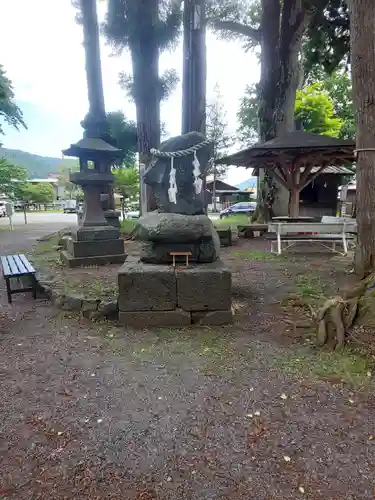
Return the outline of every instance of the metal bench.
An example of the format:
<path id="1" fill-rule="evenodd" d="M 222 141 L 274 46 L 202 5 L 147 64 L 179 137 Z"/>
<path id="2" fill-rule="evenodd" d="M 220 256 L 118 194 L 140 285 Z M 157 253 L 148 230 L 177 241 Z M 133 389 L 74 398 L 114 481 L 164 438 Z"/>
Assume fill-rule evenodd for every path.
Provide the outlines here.
<path id="1" fill-rule="evenodd" d="M 342 244 L 343 248 L 343 255 L 346 255 L 348 250 L 348 241 L 355 239 L 356 227 L 356 220 L 350 220 L 348 221 L 331 223 L 327 222 L 301 223 L 275 223 L 273 222 L 268 225 L 268 232 L 266 237 L 271 240 L 271 252 L 275 253 L 273 248 L 275 243 L 277 244 L 277 254 L 282 254 L 282 242 L 287 242 L 286 249 L 298 242 L 303 242 L 318 243 L 332 251 L 336 251 L 336 244 Z M 328 244 L 332 244 L 331 248 Z"/>
<path id="2" fill-rule="evenodd" d="M 35 274 L 36 272 L 23 253 L 14 255 L 1 256 L 1 264 L 6 285 L 8 301 L 8 303 L 12 303 L 12 294 L 27 292 L 32 291 L 34 300 L 36 298 L 37 284 Z M 22 286 L 22 278 L 26 278 L 30 278 L 31 284 L 30 283 L 26 286 Z M 11 280 L 18 280 L 19 287 L 15 289 L 11 287 Z"/>

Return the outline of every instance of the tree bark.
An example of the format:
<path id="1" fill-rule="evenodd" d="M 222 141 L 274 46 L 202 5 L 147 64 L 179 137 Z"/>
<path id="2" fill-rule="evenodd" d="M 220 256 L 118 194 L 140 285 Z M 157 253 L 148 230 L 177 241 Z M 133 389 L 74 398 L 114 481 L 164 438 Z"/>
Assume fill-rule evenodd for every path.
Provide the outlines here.
<path id="1" fill-rule="evenodd" d="M 357 192 L 356 207 L 358 227 L 358 239 L 355 258 L 355 271 L 358 276 L 364 277 L 374 268 L 375 252 L 375 225 L 373 221 L 375 210 L 375 151 L 360 151 L 363 149 L 375 147 L 375 32 L 374 28 L 375 10 L 375 3 L 371 0 L 351 0 L 349 4 L 351 19 L 351 55 L 353 86 L 354 105 L 356 112 L 357 127 L 356 132 L 356 143 L 358 154 L 356 173 Z"/>
<path id="2" fill-rule="evenodd" d="M 299 188 L 295 188 L 295 187 L 290 190 L 289 211 L 289 216 L 292 217 L 298 217 L 299 215 L 300 194 Z"/>
<path id="3" fill-rule="evenodd" d="M 142 174 L 146 171 L 152 160 L 150 153 L 151 148 L 158 148 L 160 144 L 160 103 L 159 80 L 159 50 L 156 41 L 155 25 L 158 14 L 158 0 L 148 0 L 139 4 L 138 15 L 142 17 L 145 29 L 139 32 L 136 38 L 131 45 L 131 51 L 136 108 L 138 147 L 140 170 L 141 204 L 141 214 L 145 213 L 155 208 L 155 203 L 151 188 L 143 182 Z"/>
<path id="4" fill-rule="evenodd" d="M 183 89 L 182 106 L 182 135 L 191 131 L 201 132 L 206 135 L 206 30 L 205 7 L 205 0 L 185 0 L 184 7 L 183 23 L 184 27 L 183 50 L 183 80 L 182 85 Z"/>

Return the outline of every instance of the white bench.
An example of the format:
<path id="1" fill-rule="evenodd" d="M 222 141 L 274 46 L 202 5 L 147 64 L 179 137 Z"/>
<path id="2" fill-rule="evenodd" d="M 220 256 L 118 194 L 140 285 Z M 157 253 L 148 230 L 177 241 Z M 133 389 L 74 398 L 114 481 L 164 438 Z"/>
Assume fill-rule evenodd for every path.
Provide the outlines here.
<path id="1" fill-rule="evenodd" d="M 271 252 L 274 252 L 274 244 L 277 243 L 277 254 L 282 254 L 282 242 L 287 242 L 287 248 L 298 242 L 307 242 L 318 243 L 332 251 L 336 251 L 336 244 L 342 244 L 343 250 L 343 255 L 346 255 L 348 250 L 348 241 L 354 240 L 356 231 L 356 221 L 351 219 L 340 222 L 323 222 L 301 223 L 279 223 L 271 222 L 268 226 L 268 232 L 274 234 L 268 234 L 267 238 L 271 239 Z M 329 243 L 333 246 L 328 246 Z"/>

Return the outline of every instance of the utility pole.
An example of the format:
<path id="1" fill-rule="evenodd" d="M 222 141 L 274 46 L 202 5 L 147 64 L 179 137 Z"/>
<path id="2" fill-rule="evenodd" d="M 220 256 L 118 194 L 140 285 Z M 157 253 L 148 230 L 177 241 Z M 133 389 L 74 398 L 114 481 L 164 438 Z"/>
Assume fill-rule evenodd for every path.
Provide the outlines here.
<path id="1" fill-rule="evenodd" d="M 206 63 L 206 25 L 205 6 L 206 0 L 184 0 L 183 29 L 183 86 L 182 109 L 182 134 L 192 131 L 200 132 L 206 135 L 206 76 L 207 72 Z"/>

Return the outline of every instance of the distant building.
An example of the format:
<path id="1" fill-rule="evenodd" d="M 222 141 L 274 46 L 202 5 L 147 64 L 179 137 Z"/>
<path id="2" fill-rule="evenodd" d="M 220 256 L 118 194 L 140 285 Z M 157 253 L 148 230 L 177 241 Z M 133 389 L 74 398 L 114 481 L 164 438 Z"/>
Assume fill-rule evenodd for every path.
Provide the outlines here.
<path id="1" fill-rule="evenodd" d="M 232 186 L 220 180 L 216 180 L 215 186 L 216 204 L 216 209 L 219 211 L 238 201 L 242 197 L 249 198 L 251 194 L 248 190 L 242 190 L 234 186 Z M 214 193 L 214 181 L 210 180 L 206 182 L 208 210 L 214 210 L 214 201 L 213 197 Z"/>

